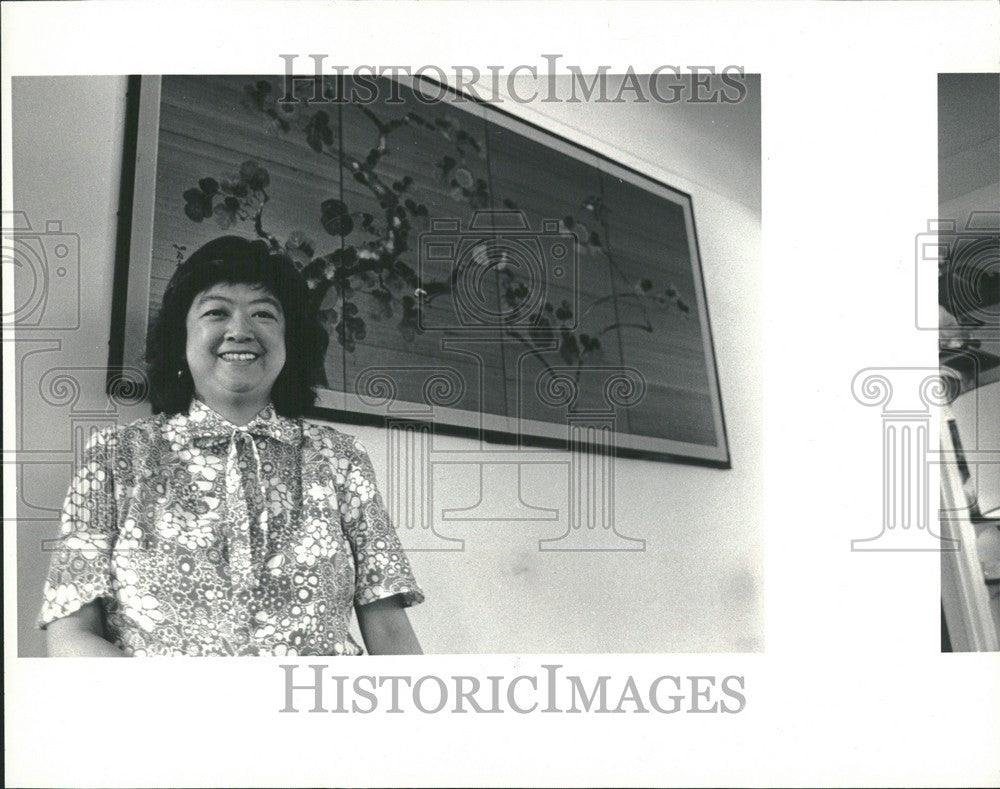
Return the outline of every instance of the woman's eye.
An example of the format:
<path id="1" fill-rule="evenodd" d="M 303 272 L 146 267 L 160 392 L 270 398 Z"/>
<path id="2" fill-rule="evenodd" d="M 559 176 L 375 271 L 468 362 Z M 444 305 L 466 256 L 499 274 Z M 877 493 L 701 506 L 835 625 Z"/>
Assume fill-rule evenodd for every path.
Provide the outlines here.
<path id="1" fill-rule="evenodd" d="M 224 316 L 225 312 L 221 309 L 211 309 L 204 312 L 203 315 L 207 317 L 217 317 Z"/>
<path id="2" fill-rule="evenodd" d="M 254 314 L 258 317 L 261 317 L 273 320 L 276 319 L 276 315 L 272 312 L 268 311 L 259 311 Z"/>

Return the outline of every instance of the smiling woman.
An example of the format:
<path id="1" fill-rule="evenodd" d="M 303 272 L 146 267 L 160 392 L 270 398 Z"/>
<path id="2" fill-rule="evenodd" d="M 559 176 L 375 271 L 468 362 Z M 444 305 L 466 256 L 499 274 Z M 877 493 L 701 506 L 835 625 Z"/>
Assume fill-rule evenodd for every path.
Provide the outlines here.
<path id="1" fill-rule="evenodd" d="M 50 655 L 325 655 L 362 653 L 348 630 L 355 611 L 363 640 L 370 653 L 418 653 L 420 648 L 403 608 L 424 600 L 378 492 L 368 454 L 356 440 L 332 428 L 303 422 L 302 413 L 314 400 L 313 386 L 327 337 L 308 307 L 306 285 L 290 260 L 263 243 L 229 235 L 212 241 L 191 255 L 174 273 L 148 338 L 147 356 L 154 417 L 96 434 L 76 475 L 63 510 L 60 549 L 53 555 L 39 624 L 47 629 Z"/>

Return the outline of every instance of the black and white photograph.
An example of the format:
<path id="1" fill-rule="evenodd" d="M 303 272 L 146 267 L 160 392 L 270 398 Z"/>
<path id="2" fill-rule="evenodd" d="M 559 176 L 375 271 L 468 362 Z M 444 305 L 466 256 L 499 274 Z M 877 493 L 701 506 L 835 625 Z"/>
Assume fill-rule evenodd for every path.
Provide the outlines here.
<path id="1" fill-rule="evenodd" d="M 387 2 L 150 2 L 2 3 L 3 275 L 6 781 L 17 786 L 782 786 L 997 785 L 1000 718 L 1000 323 L 1000 7 L 991 2 Z"/>
<path id="2" fill-rule="evenodd" d="M 942 74 L 938 81 L 939 181 L 940 214 L 926 245 L 940 256 L 939 289 L 941 375 L 950 385 L 942 416 L 941 446 L 946 461 L 942 466 L 942 536 L 948 550 L 942 551 L 942 651 L 1000 651 L 1000 431 L 1000 137 L 1000 75 L 986 73 Z"/>
<path id="3" fill-rule="evenodd" d="M 17 341 L 20 377 L 23 436 L 49 441 L 46 461 L 24 471 L 34 499 L 21 502 L 22 654 L 88 654 L 94 634 L 125 655 L 324 655 L 389 652 L 750 652 L 762 649 L 759 367 L 760 88 L 756 74 L 595 76 L 515 81 L 505 102 L 454 92 L 439 83 L 299 76 L 16 77 L 12 94 L 14 185 L 24 229 L 14 236 L 15 294 L 26 324 Z M 96 187 L 91 168 L 110 133 L 120 142 L 121 178 L 105 177 L 114 224 L 77 222 L 115 249 L 103 272 L 84 270 L 76 233 L 66 275 L 86 292 L 108 308 L 81 311 L 72 330 L 42 328 L 63 303 L 31 301 L 32 290 L 60 261 L 63 233 L 34 230 L 31 218 Z M 551 97 L 561 109 L 548 124 L 589 142 L 604 155 L 511 114 L 523 95 L 525 112 Z M 37 162 L 29 152 L 46 133 L 64 156 Z M 741 501 L 741 524 L 719 538 L 733 496 Z M 38 344 L 66 336 L 66 346 L 45 353 Z M 623 122 L 633 130 L 615 162 Z M 245 302 L 249 325 L 231 326 Z"/>

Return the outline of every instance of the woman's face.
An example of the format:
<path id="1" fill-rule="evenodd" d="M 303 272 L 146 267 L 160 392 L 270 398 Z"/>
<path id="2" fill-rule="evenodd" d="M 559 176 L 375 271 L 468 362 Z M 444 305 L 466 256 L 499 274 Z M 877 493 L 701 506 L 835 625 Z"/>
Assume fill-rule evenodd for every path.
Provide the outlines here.
<path id="1" fill-rule="evenodd" d="M 280 302 L 267 289 L 244 284 L 218 283 L 204 290 L 193 300 L 186 319 L 186 356 L 196 393 L 206 404 L 227 417 L 233 413 L 254 415 L 269 402 L 273 385 L 285 363 L 285 319 Z"/>

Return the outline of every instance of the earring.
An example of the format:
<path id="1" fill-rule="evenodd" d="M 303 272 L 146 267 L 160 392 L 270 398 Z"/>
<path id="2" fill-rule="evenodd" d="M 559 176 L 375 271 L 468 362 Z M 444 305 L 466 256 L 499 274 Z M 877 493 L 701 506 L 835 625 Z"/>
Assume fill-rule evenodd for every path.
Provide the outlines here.
<path id="1" fill-rule="evenodd" d="M 183 369 L 178 369 L 177 372 L 177 377 L 178 379 L 182 378 L 184 373 Z"/>

